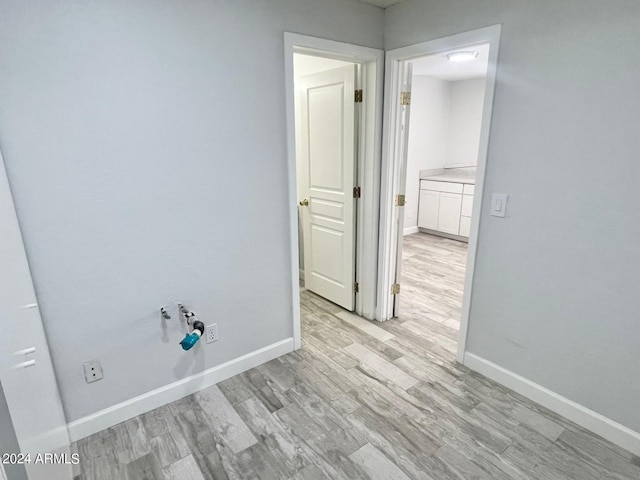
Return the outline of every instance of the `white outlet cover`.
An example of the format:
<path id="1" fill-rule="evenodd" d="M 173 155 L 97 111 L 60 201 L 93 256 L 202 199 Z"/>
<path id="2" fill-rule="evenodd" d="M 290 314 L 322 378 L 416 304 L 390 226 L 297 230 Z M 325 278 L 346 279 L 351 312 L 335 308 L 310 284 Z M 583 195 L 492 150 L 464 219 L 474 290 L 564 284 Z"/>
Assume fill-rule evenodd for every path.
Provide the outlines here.
<path id="1" fill-rule="evenodd" d="M 218 334 L 218 329 L 217 324 L 212 324 L 205 327 L 205 333 L 206 343 L 211 343 L 216 341 L 219 339 Z"/>
<path id="2" fill-rule="evenodd" d="M 92 383 L 99 380 L 103 379 L 103 373 L 101 365 L 98 360 L 93 360 L 83 364 L 84 372 L 87 383 Z"/>

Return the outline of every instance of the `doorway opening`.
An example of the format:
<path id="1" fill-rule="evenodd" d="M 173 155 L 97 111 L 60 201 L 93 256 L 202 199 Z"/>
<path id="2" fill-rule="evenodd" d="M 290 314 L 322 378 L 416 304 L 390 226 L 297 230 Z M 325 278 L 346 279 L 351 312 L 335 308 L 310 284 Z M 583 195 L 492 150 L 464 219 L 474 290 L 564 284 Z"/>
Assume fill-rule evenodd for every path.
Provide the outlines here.
<path id="1" fill-rule="evenodd" d="M 388 52 L 384 155 L 386 160 L 382 175 L 381 250 L 378 317 L 383 321 L 395 317 L 427 338 L 442 340 L 435 348 L 444 348 L 455 354 L 458 361 L 463 363 L 474 269 L 495 78 L 500 26 L 494 26 Z"/>
<path id="2" fill-rule="evenodd" d="M 285 32 L 285 64 L 287 104 L 290 218 L 291 226 L 293 327 L 295 348 L 301 347 L 300 326 L 300 296 L 301 282 L 308 289 L 349 311 L 370 319 L 374 319 L 376 303 L 379 191 L 382 121 L 382 76 L 384 53 L 379 50 Z"/>
<path id="3" fill-rule="evenodd" d="M 464 46 L 463 52 L 468 52 L 467 61 L 452 61 L 452 52 L 444 52 L 412 59 L 410 122 L 407 143 L 407 157 L 403 239 L 399 249 L 401 294 L 395 297 L 394 316 L 416 322 L 415 328 L 431 334 L 431 338 L 440 340 L 440 348 L 454 347 L 459 333 L 467 255 L 467 244 L 470 230 L 477 166 L 489 49 L 489 44 Z"/>
<path id="4" fill-rule="evenodd" d="M 357 175 L 360 111 L 361 71 L 357 63 L 294 52 L 295 123 L 296 139 L 296 182 L 298 195 L 299 259 L 301 286 L 350 311 L 354 310 L 357 291 L 356 259 L 357 223 Z"/>

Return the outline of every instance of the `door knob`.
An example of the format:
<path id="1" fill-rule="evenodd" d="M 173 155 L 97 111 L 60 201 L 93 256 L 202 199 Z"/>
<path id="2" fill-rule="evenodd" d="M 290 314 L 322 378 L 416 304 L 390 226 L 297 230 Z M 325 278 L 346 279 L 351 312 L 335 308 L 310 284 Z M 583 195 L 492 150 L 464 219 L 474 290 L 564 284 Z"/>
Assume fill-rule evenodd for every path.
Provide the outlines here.
<path id="1" fill-rule="evenodd" d="M 307 200 L 306 198 L 299 202 L 300 207 L 301 206 L 308 206 L 309 204 L 308 198 Z"/>

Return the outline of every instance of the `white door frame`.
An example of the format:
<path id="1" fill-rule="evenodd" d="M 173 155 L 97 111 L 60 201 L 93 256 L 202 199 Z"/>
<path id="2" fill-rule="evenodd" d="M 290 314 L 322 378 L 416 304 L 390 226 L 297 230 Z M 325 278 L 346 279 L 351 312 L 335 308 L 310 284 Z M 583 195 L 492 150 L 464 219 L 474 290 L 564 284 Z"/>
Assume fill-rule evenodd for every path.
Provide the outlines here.
<path id="1" fill-rule="evenodd" d="M 2 248 L 0 258 L 0 322 L 8 322 L 0 338 L 0 379 L 16 436 L 22 452 L 34 454 L 43 452 L 70 453 L 70 438 L 48 345 L 44 330 L 20 229 L 2 153 L 0 151 L 0 244 Z M 72 478 L 72 470 L 70 465 L 55 466 L 32 463 L 25 465 L 28 478 L 34 480 L 67 480 Z M 33 395 L 25 396 L 25 384 Z M 48 408 L 42 408 L 45 400 Z"/>
<path id="2" fill-rule="evenodd" d="M 381 50 L 292 33 L 285 32 L 284 41 L 287 132 L 289 222 L 290 226 L 293 334 L 295 350 L 301 347 L 300 313 L 298 213 L 297 206 L 295 128 L 295 99 L 293 53 L 301 53 L 362 64 L 363 95 L 357 177 L 362 191 L 358 207 L 356 257 L 359 292 L 356 298 L 356 313 L 370 319 L 374 318 L 376 311 L 379 224 L 378 220 L 379 202 L 379 188 L 382 128 L 382 86 L 384 54 Z"/>
<path id="3" fill-rule="evenodd" d="M 388 51 L 386 58 L 384 113 L 385 125 L 383 139 L 383 157 L 381 187 L 379 280 L 378 285 L 378 309 L 375 316 L 382 321 L 390 319 L 393 313 L 393 297 L 390 291 L 395 279 L 394 258 L 398 242 L 394 227 L 400 212 L 394 205 L 393 198 L 400 192 L 401 184 L 400 173 L 403 169 L 399 158 L 394 154 L 400 133 L 397 111 L 399 105 L 400 89 L 399 80 L 402 63 L 414 58 L 482 43 L 489 43 L 490 46 L 477 168 L 477 173 L 468 250 L 468 259 L 465 279 L 457 357 L 460 364 L 464 362 L 475 266 L 480 218 L 482 210 L 483 190 L 496 76 L 501 25 L 495 25 L 483 28 Z"/>

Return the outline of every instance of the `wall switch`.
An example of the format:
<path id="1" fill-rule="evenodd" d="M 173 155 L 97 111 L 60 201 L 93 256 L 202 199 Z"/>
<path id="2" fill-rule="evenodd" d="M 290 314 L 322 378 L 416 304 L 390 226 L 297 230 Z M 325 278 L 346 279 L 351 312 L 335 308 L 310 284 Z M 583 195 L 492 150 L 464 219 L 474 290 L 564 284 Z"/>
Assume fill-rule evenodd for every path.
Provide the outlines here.
<path id="1" fill-rule="evenodd" d="M 505 217 L 506 213 L 507 198 L 507 194 L 494 193 L 492 196 L 491 207 L 490 215 L 498 217 Z"/>
<path id="2" fill-rule="evenodd" d="M 83 364 L 84 372 L 87 383 L 91 383 L 103 379 L 103 371 L 100 362 L 97 360 L 93 360 Z"/>
<path id="3" fill-rule="evenodd" d="M 218 341 L 219 337 L 218 336 L 218 329 L 217 324 L 211 324 L 213 325 L 206 326 L 205 331 L 206 343 L 211 343 L 217 341 Z"/>

